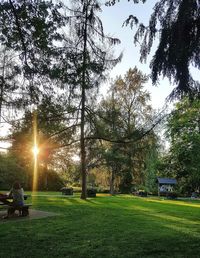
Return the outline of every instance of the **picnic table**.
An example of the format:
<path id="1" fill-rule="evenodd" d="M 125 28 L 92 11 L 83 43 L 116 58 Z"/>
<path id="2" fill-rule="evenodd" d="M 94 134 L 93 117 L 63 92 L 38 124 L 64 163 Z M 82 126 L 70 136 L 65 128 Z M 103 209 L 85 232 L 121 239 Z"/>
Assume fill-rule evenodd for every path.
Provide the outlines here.
<path id="1" fill-rule="evenodd" d="M 6 202 L 6 205 L 9 201 L 7 200 L 12 200 L 12 197 L 7 194 L 0 194 L 0 205 L 4 205 Z M 31 195 L 26 195 L 25 193 L 24 198 L 24 200 L 27 200 L 30 196 Z"/>
<path id="2" fill-rule="evenodd" d="M 12 202 L 9 200 L 12 200 L 12 197 L 7 194 L 0 194 L 0 205 L 5 208 L 9 208 L 8 209 L 12 207 Z M 19 214 L 23 216 L 25 216 L 29 215 L 29 207 L 33 204 L 25 204 L 22 206 L 13 206 L 14 209 L 19 211 Z M 27 200 L 28 197 L 30 197 L 30 195 L 24 195 L 24 200 Z"/>

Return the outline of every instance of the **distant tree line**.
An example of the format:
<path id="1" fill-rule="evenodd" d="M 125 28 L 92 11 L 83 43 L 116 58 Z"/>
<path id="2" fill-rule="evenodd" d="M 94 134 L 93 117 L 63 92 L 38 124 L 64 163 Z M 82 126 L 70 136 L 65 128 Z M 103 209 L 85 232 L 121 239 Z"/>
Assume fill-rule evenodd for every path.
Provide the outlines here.
<path id="1" fill-rule="evenodd" d="M 113 194 L 117 192 L 131 192 L 134 185 L 142 185 L 146 184 L 148 161 L 150 154 L 153 150 L 158 154 L 158 138 L 152 126 L 152 121 L 155 120 L 155 115 L 149 103 L 150 97 L 149 93 L 144 89 L 144 85 L 147 81 L 148 77 L 144 75 L 136 68 L 128 70 L 124 77 L 120 76 L 111 84 L 107 96 L 98 102 L 91 102 L 87 108 L 86 121 L 87 131 L 85 139 L 87 143 L 87 153 L 86 158 L 88 181 L 89 186 L 97 187 L 107 189 Z M 65 107 L 60 99 L 57 103 L 55 98 L 51 97 L 44 97 L 41 102 L 37 107 L 37 114 L 38 146 L 40 151 L 38 155 L 39 167 L 39 188 L 45 190 L 50 189 L 59 190 L 62 184 L 75 185 L 80 185 L 81 174 L 80 167 L 73 159 L 78 150 L 77 139 L 79 135 L 79 130 L 74 130 L 74 126 L 67 126 L 70 122 L 74 112 L 73 106 L 71 101 L 71 108 L 67 113 Z M 9 149 L 8 156 L 4 156 L 5 159 L 16 159 L 9 173 L 16 177 L 15 167 L 20 165 L 21 169 L 17 178 L 22 177 L 25 185 L 31 189 L 33 177 L 33 154 L 31 150 L 33 146 L 33 118 L 35 110 L 31 111 L 27 110 L 21 120 L 12 121 L 13 126 L 11 130 L 10 139 L 12 139 L 12 145 Z M 154 169 L 154 180 L 156 172 Z M 6 176 L 3 181 L 7 181 Z M 0 168 L 0 173 L 3 173 Z"/>

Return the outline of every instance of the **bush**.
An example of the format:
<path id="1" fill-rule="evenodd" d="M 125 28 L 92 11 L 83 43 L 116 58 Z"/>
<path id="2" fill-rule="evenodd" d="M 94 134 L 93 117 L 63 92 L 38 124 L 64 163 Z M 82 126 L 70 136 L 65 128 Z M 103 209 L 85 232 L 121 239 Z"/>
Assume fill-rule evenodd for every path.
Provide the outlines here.
<path id="1" fill-rule="evenodd" d="M 191 198 L 195 198 L 194 199 L 199 197 L 199 194 L 196 192 L 192 192 L 191 197 Z"/>
<path id="2" fill-rule="evenodd" d="M 142 190 L 139 190 L 138 192 L 138 196 L 145 197 L 147 197 L 147 192 Z"/>
<path id="3" fill-rule="evenodd" d="M 96 197 L 96 193 L 97 193 L 96 189 L 87 189 L 87 197 Z"/>
<path id="4" fill-rule="evenodd" d="M 174 199 L 178 197 L 178 194 L 175 192 L 160 192 L 160 196 L 162 196 L 170 199 Z"/>
<path id="5" fill-rule="evenodd" d="M 62 190 L 61 191 L 63 195 L 73 195 L 73 188 L 68 188 L 64 187 L 60 189 Z"/>
<path id="6" fill-rule="evenodd" d="M 137 190 L 139 191 L 132 192 L 132 194 L 138 196 L 143 197 L 147 197 L 148 195 L 148 193 L 146 191 L 142 190 Z"/>

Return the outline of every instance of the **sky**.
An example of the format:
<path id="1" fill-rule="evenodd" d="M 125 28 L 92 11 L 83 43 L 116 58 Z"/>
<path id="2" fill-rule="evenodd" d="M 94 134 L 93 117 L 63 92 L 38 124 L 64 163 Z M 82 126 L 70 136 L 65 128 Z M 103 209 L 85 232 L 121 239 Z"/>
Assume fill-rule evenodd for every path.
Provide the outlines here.
<path id="1" fill-rule="evenodd" d="M 136 65 L 144 74 L 150 74 L 149 64 L 151 60 L 151 56 L 149 56 L 146 63 L 140 63 L 140 48 L 133 43 L 134 32 L 136 31 L 136 27 L 132 29 L 128 26 L 129 27 L 121 27 L 126 18 L 131 14 L 137 17 L 142 22 L 147 25 L 155 3 L 158 1 L 156 0 L 147 1 L 145 4 L 140 3 L 138 4 L 134 4 L 133 1 L 121 0 L 118 4 L 118 1 L 114 6 L 106 7 L 103 3 L 102 8 L 102 13 L 99 15 L 102 21 L 104 29 L 104 33 L 117 38 L 121 39 L 121 44 L 115 48 L 116 55 L 123 51 L 123 58 L 121 63 L 117 64 L 115 68 L 111 71 L 110 75 L 113 79 L 118 75 L 123 75 L 127 72 L 129 68 L 134 68 Z M 150 92 L 151 96 L 151 104 L 154 109 L 161 109 L 165 105 L 165 101 L 166 97 L 170 94 L 173 89 L 169 82 L 166 78 L 161 78 L 160 82 L 157 86 L 153 86 L 150 79 L 145 87 Z M 156 45 L 155 43 L 152 50 L 155 50 Z M 106 90 L 104 86 L 104 91 Z"/>

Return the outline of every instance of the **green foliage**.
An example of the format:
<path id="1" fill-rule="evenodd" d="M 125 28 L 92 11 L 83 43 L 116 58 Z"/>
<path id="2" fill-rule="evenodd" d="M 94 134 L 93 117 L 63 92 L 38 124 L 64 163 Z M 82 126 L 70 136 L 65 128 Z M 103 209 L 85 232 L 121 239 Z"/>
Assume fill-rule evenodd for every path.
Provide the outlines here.
<path id="1" fill-rule="evenodd" d="M 109 6 L 113 6 L 115 3 L 121 1 L 119 0 L 109 0 L 111 1 L 106 1 L 106 5 Z M 147 1 L 145 0 L 134 0 L 132 1 L 136 4 L 140 2 L 144 3 Z M 130 1 L 132 0 L 127 0 Z"/>
<path id="2" fill-rule="evenodd" d="M 96 194 L 97 190 L 93 188 L 88 188 L 87 191 L 87 197 L 96 197 Z"/>
<path id="3" fill-rule="evenodd" d="M 1 154 L 0 157 L 0 165 L 1 163 L 0 172 L 0 185 L 1 189 L 5 189 L 5 190 L 9 191 L 15 181 L 19 181 L 25 190 L 29 190 L 32 189 L 33 173 L 33 168 L 31 168 L 29 163 L 29 167 L 26 167 L 21 164 L 19 158 L 9 154 Z M 39 171 L 38 175 L 39 181 L 38 185 L 38 189 L 43 190 L 48 190 L 46 189 L 58 191 L 63 185 L 64 185 L 63 180 L 59 174 L 53 170 L 46 170 L 42 167 L 39 167 Z"/>
<path id="4" fill-rule="evenodd" d="M 63 107 L 63 103 L 55 98 L 51 97 L 47 97 L 42 99 L 41 103 L 34 112 L 26 111 L 23 119 L 17 121 L 13 123 L 13 127 L 11 130 L 12 146 L 11 151 L 15 153 L 19 158 L 21 155 L 21 160 L 24 160 L 24 166 L 28 163 L 30 164 L 33 157 L 32 153 L 33 143 L 34 118 L 36 115 L 37 131 L 37 143 L 40 150 L 39 154 L 39 158 L 42 163 L 54 164 L 54 155 L 56 158 L 57 150 L 58 148 L 66 144 L 71 140 L 73 132 L 73 127 L 68 128 L 67 125 L 68 122 L 65 116 L 65 107 Z"/>
<path id="5" fill-rule="evenodd" d="M 59 173 L 61 176 L 65 184 L 65 185 L 70 186 L 76 186 L 76 185 L 80 186 L 80 177 L 81 179 L 80 170 L 80 164 L 76 164 L 75 162 L 68 162 L 65 166 L 64 165 L 65 169 L 60 169 Z M 62 162 L 62 160 L 59 161 Z"/>
<path id="6" fill-rule="evenodd" d="M 82 190 L 81 198 L 86 199 L 86 170 L 87 162 L 86 158 L 87 152 L 87 145 L 85 140 L 86 136 L 87 118 L 86 112 L 89 110 L 89 100 L 93 99 L 95 95 L 91 90 L 97 90 L 99 85 L 102 80 L 105 80 L 105 72 L 110 69 L 121 60 L 121 55 L 117 58 L 112 58 L 107 48 L 120 42 L 118 39 L 107 36 L 104 34 L 102 22 L 96 14 L 101 11 L 100 2 L 95 0 L 84 1 L 80 0 L 78 1 L 71 1 L 73 6 L 70 10 L 68 18 L 71 33 L 70 38 L 66 40 L 69 44 L 71 51 L 70 57 L 73 56 L 72 62 L 76 70 L 75 73 L 75 79 L 72 83 L 72 87 L 80 101 L 79 105 L 81 110 L 80 115 L 80 138 L 81 160 Z M 73 43 L 71 40 L 71 35 L 73 35 Z"/>
<path id="7" fill-rule="evenodd" d="M 189 65 L 193 65 L 199 69 L 200 67 L 200 58 L 199 60 L 200 47 L 199 18 L 200 20 L 199 11 L 199 7 L 196 0 L 186 1 L 188 0 L 173 1 L 169 0 L 158 1 L 155 6 L 154 11 L 149 22 L 149 32 L 148 30 L 149 40 L 148 45 L 140 51 L 144 54 L 143 59 L 149 51 L 156 32 L 159 31 L 160 35 L 160 39 L 159 44 L 154 56 L 151 64 L 152 70 L 152 79 L 154 83 L 158 80 L 158 75 L 162 74 L 175 82 L 177 86 L 170 96 L 174 96 L 186 94 L 199 93 L 199 82 L 194 81 L 189 70 Z M 160 31 L 156 28 L 156 24 L 159 20 L 161 27 Z"/>
<path id="8" fill-rule="evenodd" d="M 10 190 L 14 182 L 17 181 L 21 182 L 22 186 L 26 188 L 27 186 L 28 174 L 27 174 L 25 169 L 17 162 L 17 158 L 12 155 L 8 154 L 0 154 L 0 165 L 1 163 L 0 170 L 0 185 L 1 189 L 5 189 L 8 191 Z"/>
<path id="9" fill-rule="evenodd" d="M 20 53 L 20 58 L 24 63 L 26 72 L 30 75 L 30 72 L 43 74 L 49 69 L 48 65 L 51 65 L 51 58 L 52 54 L 56 54 L 53 42 L 61 40 L 61 36 L 58 32 L 58 29 L 64 25 L 64 19 L 59 11 L 62 6 L 61 3 L 55 4 L 51 1 L 21 1 L 1 1 L 0 6 L 0 26 L 1 36 L 0 38 L 1 44 Z"/>
<path id="10" fill-rule="evenodd" d="M 39 132 L 38 137 L 42 151 L 39 158 L 45 164 L 52 162 L 56 155 L 60 155 L 64 160 L 64 155 L 63 151 L 55 153 L 54 149 L 64 145 L 66 146 L 74 142 L 73 135 L 77 133 L 76 126 L 81 125 L 80 135 L 81 140 L 82 170 L 85 179 L 81 180 L 86 184 L 86 173 L 85 169 L 86 165 L 85 155 L 86 151 L 85 144 L 86 107 L 94 96 L 93 89 L 97 89 L 101 81 L 105 79 L 105 72 L 120 61 L 121 55 L 117 58 L 113 58 L 107 48 L 121 42 L 117 39 L 104 34 L 102 23 L 96 13 L 101 10 L 99 1 L 94 0 L 86 1 L 68 1 L 67 4 L 71 3 L 73 8 L 68 8 L 64 3 L 60 2 L 55 3 L 51 1 L 19 1 L 2 1 L 0 4 L 0 29 L 1 33 L 0 42 L 6 49 L 11 49 L 16 53 L 18 68 L 20 75 L 20 80 L 26 81 L 22 84 L 20 83 L 17 89 L 26 95 L 26 101 L 20 103 L 26 111 L 30 108 L 29 104 L 33 103 L 38 105 L 38 111 Z M 30 167 L 31 153 L 30 155 L 32 128 L 30 125 L 32 121 L 31 112 L 26 112 L 25 117 L 26 122 L 22 125 L 21 123 L 15 125 L 19 130 L 13 130 L 13 151 L 16 155 L 21 156 L 20 161 L 25 167 Z M 61 97 L 63 93 L 74 103 L 72 107 L 68 102 L 65 111 L 70 112 L 71 118 L 68 129 L 63 125 L 63 121 L 67 117 L 63 113 L 62 105 L 66 105 Z M 52 105 L 51 98 L 52 95 L 56 95 L 60 100 L 59 105 Z M 1 94 L 0 101 L 0 107 L 2 106 L 3 94 Z M 55 118 L 59 116 L 59 127 L 56 123 Z M 1 93 L 5 93 L 4 88 L 1 86 Z M 63 88 L 58 91 L 59 87 Z"/>
<path id="11" fill-rule="evenodd" d="M 99 118 L 97 121 L 96 134 L 98 138 L 104 141 L 100 147 L 102 157 L 105 161 L 107 166 L 109 167 L 111 182 L 114 182 L 116 177 L 120 177 L 119 187 L 121 192 L 130 192 L 133 183 L 138 184 L 144 183 L 144 173 L 143 175 L 145 161 L 149 151 L 156 141 L 155 132 L 151 132 L 147 135 L 144 134 L 147 125 L 152 117 L 152 111 L 151 107 L 148 103 L 150 97 L 148 92 L 143 89 L 144 85 L 148 78 L 144 75 L 136 68 L 128 70 L 124 77 L 118 77 L 110 88 L 109 95 L 102 101 L 98 112 Z"/>
<path id="12" fill-rule="evenodd" d="M 137 32 L 135 33 L 134 40 L 136 44 L 140 42 L 141 61 L 146 61 L 148 55 L 150 54 L 153 44 L 157 37 L 159 37 L 159 42 L 156 50 L 151 62 L 151 77 L 154 84 L 157 84 L 160 74 L 167 77 L 177 85 L 170 96 L 173 97 L 181 97 L 184 95 L 194 96 L 192 95 L 199 95 L 200 89 L 199 81 L 194 80 L 190 72 L 190 66 L 192 65 L 198 69 L 200 68 L 200 29 L 199 22 L 200 18 L 199 5 L 198 1 L 194 0 L 179 0 L 175 1 L 171 0 L 158 0 L 154 7 L 147 26 L 139 22 L 138 18 L 132 15 L 130 15 L 124 23 L 125 26 L 130 25 L 132 29 L 134 25 L 138 26 Z M 114 0 L 106 2 L 108 6 L 114 5 L 117 1 Z M 133 3 L 140 3 L 138 0 Z M 140 1 L 144 3 L 146 1 Z"/>
<path id="13" fill-rule="evenodd" d="M 159 161 L 158 154 L 159 156 L 158 149 L 155 142 L 155 144 L 152 144 L 151 149 L 148 153 L 146 157 L 145 164 L 144 174 L 145 180 L 144 179 L 146 188 L 145 191 L 154 193 L 157 192 L 157 185 L 156 181 L 158 174 L 158 163 Z"/>
<path id="14" fill-rule="evenodd" d="M 44 190 L 59 191 L 64 185 L 64 181 L 60 174 L 55 171 L 51 169 L 46 170 L 41 167 L 39 168 L 39 172 L 38 179 L 39 177 L 38 184 L 38 190 Z"/>
<path id="15" fill-rule="evenodd" d="M 168 134 L 171 139 L 171 144 L 169 156 L 171 170 L 172 169 L 175 171 L 176 175 L 179 180 L 184 192 L 185 191 L 191 192 L 198 189 L 200 184 L 200 172 L 199 168 L 200 158 L 200 120 L 199 115 L 200 105 L 200 101 L 198 100 L 191 102 L 187 99 L 186 99 L 181 102 L 177 104 L 176 109 L 172 113 L 168 121 Z"/>
<path id="16" fill-rule="evenodd" d="M 63 36 L 60 29 L 65 25 L 65 19 L 61 11 L 64 5 L 60 2 L 55 4 L 51 1 L 6 1 L 0 1 L 0 35 L 1 60 L 0 97 L 0 115 L 2 115 L 1 108 L 5 108 L 13 113 L 13 109 L 22 111 L 29 108 L 31 103 L 38 104 L 44 95 L 52 95 L 56 93 L 54 79 L 60 77 L 60 73 L 56 73 L 60 66 L 60 57 L 63 49 L 57 46 L 63 41 Z M 63 77 L 65 77 L 62 70 Z"/>
<path id="17" fill-rule="evenodd" d="M 14 108 L 18 107 L 21 100 L 21 96 L 17 95 L 12 93 L 16 91 L 20 88 L 19 78 L 20 76 L 20 70 L 18 64 L 18 63 L 14 57 L 13 59 L 14 52 L 12 51 L 8 51 L 7 47 L 0 47 L 0 51 L 1 55 L 0 60 L 0 90 L 0 119 L 2 116 L 2 110 L 6 110 L 11 107 Z"/>
<path id="18" fill-rule="evenodd" d="M 82 89 L 86 90 L 89 94 L 89 90 L 93 89 L 97 89 L 101 81 L 106 79 L 105 76 L 105 72 L 109 70 L 118 63 L 121 59 L 121 55 L 117 58 L 113 58 L 108 49 L 112 46 L 120 43 L 120 40 L 116 38 L 113 38 L 104 34 L 102 21 L 100 19 L 97 14 L 101 11 L 100 2 L 96 0 L 83 1 L 79 0 L 77 1 L 71 1 L 72 8 L 70 9 L 67 8 L 66 18 L 68 22 L 70 33 L 66 38 L 67 43 L 65 47 L 71 49 L 70 55 L 66 57 L 68 57 L 68 61 L 73 63 L 75 73 L 70 75 L 75 75 L 73 82 L 72 80 L 73 89 L 79 88 L 78 94 L 82 94 Z M 71 41 L 71 37 L 73 37 L 73 41 Z M 88 96 L 87 94 L 86 100 Z"/>
<path id="19" fill-rule="evenodd" d="M 71 156 L 69 158 L 69 154 L 72 150 L 67 147 L 59 149 L 64 145 L 66 145 L 72 140 L 73 128 L 67 128 L 66 125 L 68 121 L 65 121 L 65 108 L 54 98 L 47 97 L 49 98 L 44 98 L 40 105 L 38 106 L 37 111 L 31 112 L 27 111 L 23 119 L 15 122 L 11 132 L 12 146 L 9 150 L 16 158 L 16 162 L 25 170 L 28 177 L 26 184 L 30 190 L 32 186 L 33 160 L 33 154 L 32 150 L 34 142 L 33 139 L 34 117 L 37 112 L 37 144 L 39 148 L 38 160 L 39 164 L 39 184 L 38 182 L 39 189 L 47 189 L 58 190 L 63 185 L 64 177 L 52 170 L 56 169 L 59 171 L 65 171 L 70 164 Z M 47 177 L 48 179 L 48 185 L 47 182 Z"/>

